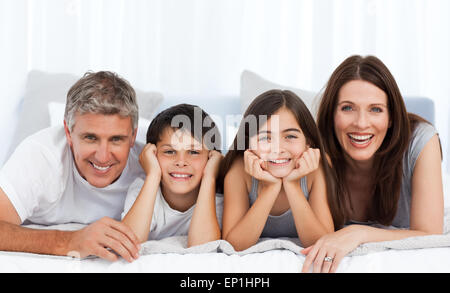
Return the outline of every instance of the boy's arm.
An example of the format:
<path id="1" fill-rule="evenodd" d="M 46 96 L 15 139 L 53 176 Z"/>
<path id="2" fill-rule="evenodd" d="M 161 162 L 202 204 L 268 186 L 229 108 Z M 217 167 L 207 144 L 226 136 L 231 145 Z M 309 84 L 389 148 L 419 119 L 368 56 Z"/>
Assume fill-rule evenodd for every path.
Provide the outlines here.
<path id="1" fill-rule="evenodd" d="M 140 190 L 138 195 L 132 206 L 123 219 L 122 222 L 132 229 L 141 243 L 147 241 L 153 215 L 155 202 L 161 179 L 161 170 L 156 155 L 157 150 L 156 145 L 148 143 L 143 149 L 140 154 L 139 161 L 146 174 L 146 178 L 142 187 Z"/>
<path id="2" fill-rule="evenodd" d="M 217 219 L 215 198 L 216 192 L 216 179 L 220 162 L 223 156 L 217 151 L 210 151 L 208 162 L 205 167 L 195 207 L 191 221 L 188 234 L 188 247 L 189 247 L 220 239 L 221 235 L 220 227 Z"/>
<path id="3" fill-rule="evenodd" d="M 190 224 L 188 236 L 188 247 L 189 247 L 220 239 L 221 235 L 220 227 L 216 216 L 215 189 L 215 178 L 203 176 L 196 204 Z"/>
<path id="4" fill-rule="evenodd" d="M 122 222 L 132 229 L 141 243 L 147 241 L 150 230 L 154 209 L 155 202 L 157 194 L 159 187 L 160 180 L 160 176 L 155 175 L 155 176 L 151 175 L 147 176 L 141 189 L 138 196 L 130 209 L 122 220 Z"/>

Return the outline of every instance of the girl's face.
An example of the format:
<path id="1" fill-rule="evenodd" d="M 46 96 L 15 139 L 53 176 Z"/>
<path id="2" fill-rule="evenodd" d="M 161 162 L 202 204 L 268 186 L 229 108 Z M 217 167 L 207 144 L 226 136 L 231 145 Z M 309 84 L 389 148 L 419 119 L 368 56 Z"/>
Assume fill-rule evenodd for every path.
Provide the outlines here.
<path id="1" fill-rule="evenodd" d="M 208 160 L 209 151 L 187 131 L 181 130 L 175 130 L 168 126 L 162 133 L 160 141 L 156 144 L 157 148 L 157 157 L 162 173 L 161 182 L 164 192 L 170 192 L 173 194 L 186 194 L 194 190 L 199 187 L 203 175 L 203 171 Z"/>
<path id="2" fill-rule="evenodd" d="M 383 141 L 390 126 L 390 119 L 387 101 L 387 96 L 385 92 L 373 84 L 366 81 L 358 80 L 353 80 L 343 85 L 338 94 L 338 102 L 334 117 L 335 133 L 340 144 L 348 156 L 354 160 L 362 162 L 371 160 Z"/>
<path id="3" fill-rule="evenodd" d="M 296 161 L 307 148 L 306 139 L 295 117 L 291 111 L 283 107 L 268 118 L 266 123 L 261 126 L 258 133 L 250 139 L 250 149 L 259 157 L 265 161 L 263 169 L 269 172 L 272 176 L 280 178 L 287 176 L 295 167 Z"/>

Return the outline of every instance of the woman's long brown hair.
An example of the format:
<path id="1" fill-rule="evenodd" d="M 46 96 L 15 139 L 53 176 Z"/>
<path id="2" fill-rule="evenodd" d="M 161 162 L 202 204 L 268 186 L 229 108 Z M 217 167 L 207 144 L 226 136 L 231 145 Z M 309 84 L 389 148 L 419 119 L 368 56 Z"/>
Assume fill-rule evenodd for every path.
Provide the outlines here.
<path id="1" fill-rule="evenodd" d="M 293 92 L 286 90 L 270 90 L 256 97 L 246 110 L 237 133 L 231 146 L 225 157 L 222 161 L 218 177 L 224 179 L 232 164 L 236 158 L 242 156 L 249 147 L 250 138 L 256 135 L 261 125 L 260 119 L 256 119 L 257 123 L 256 132 L 250 133 L 253 129 L 246 124 L 248 116 L 259 117 L 264 114 L 268 118 L 284 106 L 291 111 L 295 117 L 306 139 L 307 144 L 311 147 L 319 149 L 321 157 L 320 163 L 325 175 L 328 204 L 335 223 L 339 223 L 344 220 L 336 217 L 340 216 L 339 212 L 335 210 L 338 205 L 338 201 L 336 197 L 335 186 L 331 169 L 327 161 L 322 140 L 319 131 L 312 115 L 309 110 L 300 98 Z M 239 142 L 239 138 L 244 138 L 244 143 Z"/>
<path id="2" fill-rule="evenodd" d="M 387 97 L 390 124 L 383 142 L 375 154 L 374 161 L 374 174 L 372 186 L 372 201 L 370 213 L 370 219 L 385 225 L 390 225 L 396 215 L 403 174 L 403 157 L 408 147 L 412 132 L 418 122 L 427 122 L 419 116 L 407 112 L 402 96 L 395 80 L 386 66 L 377 58 L 373 56 L 364 57 L 357 55 L 348 58 L 335 69 L 328 82 L 324 92 L 318 109 L 317 124 L 323 139 L 325 150 L 330 157 L 336 182 L 336 189 L 338 201 L 337 210 L 340 219 L 350 220 L 352 205 L 347 184 L 346 175 L 347 165 L 344 152 L 334 132 L 334 118 L 337 108 L 339 90 L 346 83 L 353 80 L 361 80 L 369 82 L 384 91 Z M 341 226 L 346 222 L 341 222 L 334 225 Z"/>

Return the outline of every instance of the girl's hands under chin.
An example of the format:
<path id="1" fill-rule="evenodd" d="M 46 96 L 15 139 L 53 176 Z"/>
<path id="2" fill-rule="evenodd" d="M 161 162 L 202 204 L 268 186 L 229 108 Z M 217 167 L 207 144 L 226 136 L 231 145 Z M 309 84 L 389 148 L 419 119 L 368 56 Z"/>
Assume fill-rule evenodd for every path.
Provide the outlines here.
<path id="1" fill-rule="evenodd" d="M 283 183 L 293 182 L 297 182 L 301 178 L 318 169 L 320 161 L 320 150 L 313 148 L 309 148 L 303 152 L 301 156 L 297 159 L 295 163 L 295 167 L 287 176 L 283 178 Z"/>
<path id="2" fill-rule="evenodd" d="M 266 166 L 265 167 L 266 162 L 260 158 L 251 151 L 247 149 L 244 153 L 244 160 L 245 170 L 248 174 L 261 182 L 266 185 L 280 184 L 281 188 L 282 179 L 275 177 L 265 170 Z"/>

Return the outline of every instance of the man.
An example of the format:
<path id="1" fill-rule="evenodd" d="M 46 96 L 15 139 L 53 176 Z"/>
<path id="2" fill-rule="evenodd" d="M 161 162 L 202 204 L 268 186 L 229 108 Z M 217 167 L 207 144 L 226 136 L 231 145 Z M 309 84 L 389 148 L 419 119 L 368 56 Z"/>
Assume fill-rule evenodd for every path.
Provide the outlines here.
<path id="1" fill-rule="evenodd" d="M 87 73 L 68 92 L 63 126 L 47 128 L 25 139 L 17 148 L 0 172 L 0 250 L 84 257 L 92 254 L 111 261 L 118 259 L 117 254 L 130 262 L 138 257 L 139 242 L 133 231 L 119 221 L 128 187 L 136 177 L 145 175 L 139 163 L 139 156 L 142 146 L 135 144 L 138 119 L 138 108 L 134 91 L 128 82 L 111 72 Z M 22 227 L 21 224 L 57 225 L 55 224 L 78 223 L 88 225 L 80 230 L 73 231 L 41 230 Z"/>

